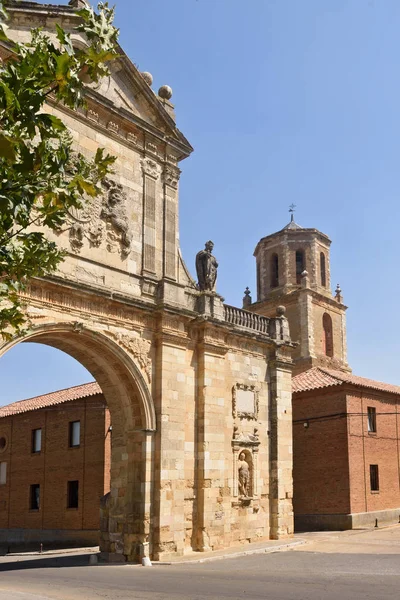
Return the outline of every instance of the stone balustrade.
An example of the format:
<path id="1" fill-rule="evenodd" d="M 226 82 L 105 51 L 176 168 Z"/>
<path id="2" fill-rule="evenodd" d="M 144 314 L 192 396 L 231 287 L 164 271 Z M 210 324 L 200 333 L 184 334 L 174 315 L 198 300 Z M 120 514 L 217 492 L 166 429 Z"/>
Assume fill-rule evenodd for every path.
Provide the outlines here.
<path id="1" fill-rule="evenodd" d="M 255 313 L 229 305 L 224 304 L 225 317 L 225 321 L 234 325 L 255 331 L 255 332 L 263 334 L 273 339 L 281 341 L 290 341 L 290 336 L 286 318 L 283 318 L 279 316 L 271 318 L 265 317 Z"/>

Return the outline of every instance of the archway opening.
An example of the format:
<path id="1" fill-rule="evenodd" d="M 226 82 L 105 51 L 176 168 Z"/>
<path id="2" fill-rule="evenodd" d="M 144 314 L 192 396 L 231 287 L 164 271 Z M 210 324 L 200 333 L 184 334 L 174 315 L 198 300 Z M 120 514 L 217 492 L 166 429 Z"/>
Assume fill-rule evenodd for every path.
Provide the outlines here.
<path id="1" fill-rule="evenodd" d="M 121 346 L 104 335 L 71 325 L 57 326 L 40 328 L 23 339 L 4 345 L 0 350 L 0 357 L 21 342 L 40 344 L 60 350 L 78 361 L 98 383 L 99 387 L 91 390 L 91 395 L 96 397 L 97 405 L 102 401 L 104 414 L 108 407 L 112 424 L 112 445 L 110 457 L 110 491 L 107 512 L 107 523 L 103 530 L 102 548 L 105 552 L 120 555 L 122 559 L 134 559 L 140 557 L 142 544 L 149 542 L 150 527 L 151 479 L 151 460 L 152 454 L 149 433 L 155 430 L 155 415 L 151 397 L 145 377 L 132 358 Z M 67 445 L 70 459 L 75 449 L 92 456 L 92 467 L 96 461 L 95 451 L 87 445 L 83 432 L 92 431 L 91 436 L 101 435 L 93 431 L 95 422 L 99 420 L 86 407 L 86 414 L 81 419 L 63 415 L 68 428 Z M 85 501 L 84 491 L 72 470 L 67 479 L 65 510 L 70 511 L 79 510 L 79 504 Z M 103 418 L 103 446 L 110 435 L 110 421 Z M 94 471 L 89 466 L 86 471 L 87 480 L 82 487 L 90 485 L 90 479 Z M 31 449 L 29 460 L 37 458 L 32 450 L 33 438 L 29 443 Z M 33 503 L 37 495 L 37 488 L 28 496 Z M 42 429 L 31 422 L 31 431 Z M 59 405 L 65 413 L 66 402 Z M 30 482 L 30 486 L 38 486 L 37 482 Z M 45 519 L 42 513 L 37 523 Z M 85 444 L 79 444 L 78 439 L 85 440 Z M 90 410 L 95 409 L 93 402 Z M 98 386 L 94 383 L 87 385 Z"/>

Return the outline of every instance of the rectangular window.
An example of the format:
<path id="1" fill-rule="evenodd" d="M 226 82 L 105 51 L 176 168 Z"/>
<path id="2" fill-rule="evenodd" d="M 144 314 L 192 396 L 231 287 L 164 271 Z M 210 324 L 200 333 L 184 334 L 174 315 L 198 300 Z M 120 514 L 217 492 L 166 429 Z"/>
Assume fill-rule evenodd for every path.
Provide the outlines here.
<path id="1" fill-rule="evenodd" d="M 32 453 L 40 453 L 41 451 L 42 430 L 43 429 L 34 429 L 32 432 Z"/>
<path id="2" fill-rule="evenodd" d="M 79 502 L 79 481 L 70 481 L 68 482 L 67 491 L 67 508 L 78 508 Z"/>
<path id="3" fill-rule="evenodd" d="M 69 427 L 69 446 L 72 447 L 79 447 L 80 445 L 80 421 L 73 421 L 75 422 L 70 422 Z"/>
<path id="4" fill-rule="evenodd" d="M 38 484 L 34 484 L 30 486 L 30 509 L 33 510 L 39 510 L 40 508 L 40 485 Z"/>
<path id="5" fill-rule="evenodd" d="M 376 425 L 376 408 L 374 407 L 369 407 L 367 408 L 368 418 L 368 432 L 373 433 L 377 432 Z"/>
<path id="6" fill-rule="evenodd" d="M 5 462 L 0 462 L 0 485 L 2 485 L 6 484 L 7 476 L 7 463 Z"/>
<path id="7" fill-rule="evenodd" d="M 379 474 L 378 465 L 370 465 L 370 487 L 371 491 L 379 491 Z"/>

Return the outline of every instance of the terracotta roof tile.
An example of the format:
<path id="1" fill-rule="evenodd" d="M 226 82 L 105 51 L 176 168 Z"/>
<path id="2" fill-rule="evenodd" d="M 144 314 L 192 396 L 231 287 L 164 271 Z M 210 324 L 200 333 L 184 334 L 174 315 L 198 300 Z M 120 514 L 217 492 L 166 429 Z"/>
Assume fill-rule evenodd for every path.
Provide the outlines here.
<path id="1" fill-rule="evenodd" d="M 74 400 L 102 393 L 101 389 L 96 382 L 92 382 L 43 395 L 28 399 L 15 402 L 0 408 L 0 418 L 18 414 L 68 402 Z"/>
<path id="2" fill-rule="evenodd" d="M 293 393 L 323 388 L 347 383 L 355 386 L 374 389 L 381 391 L 392 393 L 400 395 L 400 386 L 385 383 L 354 375 L 350 373 L 318 367 L 315 367 L 294 377 L 292 381 L 292 389 Z"/>

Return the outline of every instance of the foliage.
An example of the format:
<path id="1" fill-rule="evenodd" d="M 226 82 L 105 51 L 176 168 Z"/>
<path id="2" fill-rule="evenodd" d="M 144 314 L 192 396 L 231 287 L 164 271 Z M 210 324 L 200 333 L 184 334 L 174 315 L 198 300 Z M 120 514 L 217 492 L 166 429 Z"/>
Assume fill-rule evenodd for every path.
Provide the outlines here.
<path id="1" fill-rule="evenodd" d="M 26 320 L 19 295 L 31 278 L 49 275 L 55 271 L 65 255 L 46 235 L 40 227 L 45 226 L 53 230 L 60 228 L 66 219 L 68 209 L 81 206 L 83 195 L 93 197 L 100 193 L 100 183 L 110 170 L 115 159 L 100 149 L 92 161 L 73 151 L 72 138 L 63 122 L 57 117 L 46 111 L 46 100 L 64 105 L 74 110 L 84 105 L 84 81 L 97 82 L 109 73 L 107 63 L 117 56 L 116 47 L 119 31 L 113 26 L 114 10 L 105 3 L 98 4 L 98 13 L 88 6 L 78 11 L 80 23 L 76 30 L 85 36 L 88 46 L 83 50 L 74 48 L 70 35 L 57 25 L 55 40 L 51 39 L 40 29 L 33 30 L 30 43 L 14 44 L 7 37 L 7 15 L 0 0 L 0 41 L 11 50 L 11 57 L 0 64 L 0 336 L 7 339 L 13 334 L 21 332 Z"/>

